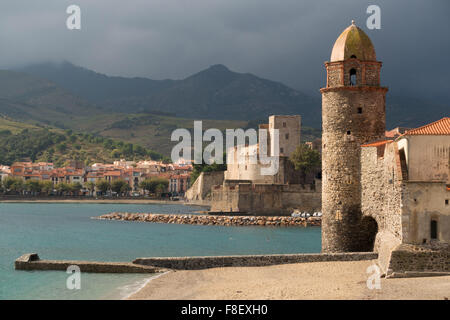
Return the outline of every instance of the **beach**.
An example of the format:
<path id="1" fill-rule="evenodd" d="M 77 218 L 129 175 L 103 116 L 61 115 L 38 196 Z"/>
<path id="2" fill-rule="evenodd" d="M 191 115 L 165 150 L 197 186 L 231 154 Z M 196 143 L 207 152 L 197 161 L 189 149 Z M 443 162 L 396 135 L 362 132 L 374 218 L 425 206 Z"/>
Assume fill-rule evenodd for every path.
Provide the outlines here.
<path id="1" fill-rule="evenodd" d="M 450 298 L 450 276 L 418 278 L 381 279 L 381 289 L 368 289 L 367 280 L 370 274 L 366 272 L 367 268 L 376 261 L 348 261 L 346 262 L 321 262 L 292 264 L 263 267 L 233 267 L 188 271 L 172 271 L 150 281 L 141 289 L 127 299 L 173 299 L 177 300 L 192 299 L 196 300 L 221 299 L 264 299 L 295 299 L 361 299 L 366 300 L 389 299 L 434 299 L 441 300 Z"/>

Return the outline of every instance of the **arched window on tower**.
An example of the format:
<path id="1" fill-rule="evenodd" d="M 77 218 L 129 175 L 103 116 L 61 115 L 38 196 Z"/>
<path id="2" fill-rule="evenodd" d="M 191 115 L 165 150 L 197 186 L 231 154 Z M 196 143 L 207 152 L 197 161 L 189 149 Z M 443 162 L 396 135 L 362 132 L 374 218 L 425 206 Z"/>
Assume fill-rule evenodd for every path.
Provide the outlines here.
<path id="1" fill-rule="evenodd" d="M 350 71 L 350 86 L 355 86 L 356 84 L 356 69 L 352 68 Z"/>

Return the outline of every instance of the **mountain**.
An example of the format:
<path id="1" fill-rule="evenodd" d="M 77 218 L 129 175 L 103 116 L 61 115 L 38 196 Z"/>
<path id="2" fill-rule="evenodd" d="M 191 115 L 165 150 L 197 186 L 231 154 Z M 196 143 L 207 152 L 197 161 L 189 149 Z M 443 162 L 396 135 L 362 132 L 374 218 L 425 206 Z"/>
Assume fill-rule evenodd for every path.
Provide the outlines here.
<path id="1" fill-rule="evenodd" d="M 215 127 L 220 129 L 252 126 L 257 122 L 267 121 L 267 116 L 274 114 L 300 114 L 302 118 L 302 127 L 321 128 L 321 105 L 320 98 L 312 98 L 280 83 L 260 78 L 251 74 L 233 72 L 223 65 L 215 65 L 182 80 L 154 80 L 142 78 L 111 77 L 65 62 L 60 64 L 50 63 L 38 64 L 22 68 L 18 71 L 0 71 L 0 113 L 13 119 L 34 124 L 39 123 L 121 140 L 144 146 L 168 155 L 174 143 L 170 141 L 171 132 L 177 128 L 192 128 L 192 119 L 209 120 L 204 122 L 204 129 Z M 449 115 L 450 106 L 404 94 L 391 87 L 386 98 L 387 130 L 397 126 L 417 127 Z M 304 138 L 312 139 L 320 135 L 320 131 L 314 130 L 309 135 L 303 130 Z"/>
<path id="2" fill-rule="evenodd" d="M 251 74 L 234 72 L 222 65 L 214 65 L 182 80 L 153 80 L 145 78 L 131 78 L 107 76 L 72 64 L 68 62 L 61 63 L 46 63 L 27 66 L 17 70 L 50 81 L 72 95 L 68 102 L 72 101 L 76 95 L 79 104 L 87 106 L 92 110 L 102 109 L 99 114 L 108 112 L 128 114 L 147 113 L 162 114 L 191 119 L 219 119 L 249 121 L 265 119 L 272 114 L 301 114 L 303 125 L 316 128 L 321 128 L 321 104 L 320 97 L 312 97 L 279 83 L 261 78 Z M 414 97 L 391 88 L 386 98 L 387 128 L 399 126 L 416 127 L 449 115 L 449 105 Z M 0 91 L 0 104 L 11 104 L 8 108 L 10 116 L 14 109 L 21 109 L 18 113 L 31 112 L 24 107 L 14 106 L 22 100 L 4 101 Z M 79 106 L 73 101 L 70 110 L 77 110 Z M 59 124 L 67 124 L 67 118 Z M 38 116 L 40 114 L 32 114 L 27 117 Z"/>
<path id="3" fill-rule="evenodd" d="M 61 88 L 56 84 L 48 80 L 24 73 L 20 72 L 0 70 L 0 114 L 2 114 L 18 120 L 54 124 L 65 121 L 73 117 L 96 114 L 100 111 L 89 103 L 84 100 Z"/>
<path id="4" fill-rule="evenodd" d="M 134 78 L 112 77 L 97 73 L 87 69 L 76 66 L 68 62 L 58 64 L 46 63 L 24 67 L 18 70 L 27 73 L 50 80 L 65 89 L 97 106 L 109 111 L 118 112 L 126 111 L 130 113 L 154 111 L 162 111 L 171 113 L 181 117 L 199 119 L 253 120 L 265 118 L 272 114 L 302 114 L 303 122 L 309 126 L 320 127 L 320 100 L 306 95 L 280 83 L 260 78 L 251 74 L 234 72 L 222 65 L 215 65 L 182 80 L 154 80 L 143 78 Z"/>
<path id="5" fill-rule="evenodd" d="M 105 105 L 109 108 L 114 108 L 108 104 L 109 100 L 114 106 L 115 101 L 132 97 L 144 97 L 169 87 L 175 82 L 172 80 L 154 80 L 143 78 L 130 78 L 110 76 L 104 75 L 82 67 L 74 65 L 66 61 L 59 63 L 54 63 L 50 62 L 31 65 L 14 70 L 22 72 L 52 81 L 62 88 L 66 89 L 74 94 L 83 98 L 92 103 Z"/>
<path id="6" fill-rule="evenodd" d="M 433 122 L 442 118 L 450 116 L 450 104 L 446 105 L 435 101 L 430 101 L 407 95 L 401 95 L 392 88 L 392 93 L 388 92 L 386 99 L 386 126 L 388 130 L 397 127 L 418 127 Z"/>

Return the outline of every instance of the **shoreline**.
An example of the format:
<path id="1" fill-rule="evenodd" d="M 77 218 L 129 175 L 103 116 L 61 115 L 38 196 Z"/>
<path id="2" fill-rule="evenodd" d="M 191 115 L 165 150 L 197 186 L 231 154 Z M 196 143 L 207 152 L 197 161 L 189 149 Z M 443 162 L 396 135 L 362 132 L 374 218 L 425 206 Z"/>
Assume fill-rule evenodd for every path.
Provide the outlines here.
<path id="1" fill-rule="evenodd" d="M 430 299 L 441 300 L 450 298 L 450 276 L 445 276 L 429 278 L 403 278 L 389 279 L 381 278 L 381 289 L 369 289 L 367 285 L 368 277 L 367 268 L 376 263 L 376 259 L 364 261 L 322 262 L 301 263 L 258 267 L 230 267 L 201 270 L 186 270 L 166 273 L 147 283 L 144 287 L 128 297 L 127 300 L 260 300 L 306 300 L 335 299 L 342 300 L 417 299 Z"/>
<path id="2" fill-rule="evenodd" d="M 166 271 L 153 276 L 152 276 L 143 280 L 141 284 L 135 289 L 123 296 L 120 296 L 120 300 L 127 300 L 132 296 L 137 293 L 144 288 L 153 280 L 155 280 L 160 277 L 166 274 L 172 272 L 170 271 Z M 118 288 L 119 290 L 122 288 L 132 285 L 133 284 L 128 284 L 130 285 L 123 286 Z"/>
<path id="3" fill-rule="evenodd" d="M 199 205 L 191 204 L 187 202 L 183 201 L 160 200 L 152 199 L 84 199 L 86 200 L 78 199 L 35 199 L 37 200 L 29 199 L 20 200 L 14 199 L 16 200 L 0 200 L 0 203 L 108 203 L 108 204 L 112 203 L 127 204 L 176 204 L 194 206 L 207 207 L 204 205 Z"/>

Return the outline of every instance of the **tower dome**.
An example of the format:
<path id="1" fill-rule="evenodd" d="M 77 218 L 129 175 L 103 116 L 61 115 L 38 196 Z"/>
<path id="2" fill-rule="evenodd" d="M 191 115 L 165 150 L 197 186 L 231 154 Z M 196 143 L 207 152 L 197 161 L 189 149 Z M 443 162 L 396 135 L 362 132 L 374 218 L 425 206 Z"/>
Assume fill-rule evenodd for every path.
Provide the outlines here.
<path id="1" fill-rule="evenodd" d="M 350 58 L 355 57 L 363 61 L 376 61 L 376 56 L 374 47 L 370 39 L 365 32 L 355 25 L 353 20 L 351 25 L 345 29 L 337 39 L 333 47 L 331 55 L 330 62 L 341 61 L 346 60 Z"/>

